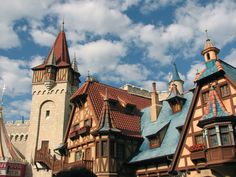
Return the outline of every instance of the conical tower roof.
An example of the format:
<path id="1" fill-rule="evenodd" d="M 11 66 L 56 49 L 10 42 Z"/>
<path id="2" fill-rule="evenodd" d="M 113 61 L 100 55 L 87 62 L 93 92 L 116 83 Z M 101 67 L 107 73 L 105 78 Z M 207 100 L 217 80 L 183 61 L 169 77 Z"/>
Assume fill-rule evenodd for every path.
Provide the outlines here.
<path id="1" fill-rule="evenodd" d="M 70 58 L 68 48 L 66 37 L 64 30 L 64 23 L 63 23 L 61 31 L 58 34 L 56 40 L 55 40 L 53 45 L 49 53 L 47 58 L 45 59 L 44 63 L 32 69 L 38 69 L 43 68 L 46 66 L 44 65 L 49 65 L 53 62 L 55 62 L 55 65 L 60 67 L 61 66 L 70 66 L 71 62 L 70 63 Z M 52 59 L 54 60 L 56 61 L 52 61 Z"/>
<path id="2" fill-rule="evenodd" d="M 173 81 L 180 81 L 184 82 L 180 77 L 175 63 L 173 63 L 172 66 L 172 77 L 170 82 Z"/>
<path id="3" fill-rule="evenodd" d="M 18 162 L 18 163 L 20 162 L 24 163 L 24 158 L 19 152 L 13 145 L 11 142 L 6 129 L 4 124 L 3 117 L 3 109 L 1 105 L 0 107 L 0 163 L 2 158 L 5 162 L 5 160 L 8 159 L 11 161 Z"/>
<path id="4" fill-rule="evenodd" d="M 107 89 L 106 91 L 106 95 L 104 99 L 104 103 L 101 116 L 99 120 L 99 123 L 97 131 L 99 133 L 112 132 L 110 131 L 116 132 L 120 132 L 120 130 L 118 130 L 118 129 L 114 127 L 112 117 L 111 119 L 110 109 L 109 100 L 107 96 Z"/>
<path id="5" fill-rule="evenodd" d="M 209 39 L 206 39 L 203 50 L 202 50 L 201 54 L 204 55 L 206 52 L 211 51 L 215 51 L 217 55 L 220 51 L 217 47 L 216 48 L 213 42 L 208 38 Z"/>

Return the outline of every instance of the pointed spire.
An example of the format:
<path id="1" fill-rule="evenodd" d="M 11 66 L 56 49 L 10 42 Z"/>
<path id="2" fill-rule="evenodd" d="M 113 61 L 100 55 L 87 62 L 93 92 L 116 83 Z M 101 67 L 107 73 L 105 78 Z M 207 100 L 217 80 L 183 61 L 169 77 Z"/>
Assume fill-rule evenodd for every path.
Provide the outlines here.
<path id="1" fill-rule="evenodd" d="M 172 66 L 172 76 L 171 81 L 182 81 L 184 80 L 180 80 L 182 79 L 180 77 L 175 63 L 173 63 Z"/>
<path id="2" fill-rule="evenodd" d="M 48 56 L 47 65 L 51 65 L 56 66 L 56 62 L 55 58 L 54 49 L 52 49 L 52 50 L 49 57 Z"/>
<path id="3" fill-rule="evenodd" d="M 208 30 L 205 30 L 206 36 L 206 40 L 204 46 L 204 47 L 201 53 L 204 57 L 206 62 L 207 62 L 213 59 L 218 59 L 218 58 L 217 54 L 221 51 L 217 48 L 216 48 L 214 44 L 210 39 L 208 35 Z"/>
<path id="4" fill-rule="evenodd" d="M 78 72 L 77 62 L 76 57 L 76 53 L 74 53 L 74 56 L 72 64 L 72 69 L 76 72 Z"/>
<path id="5" fill-rule="evenodd" d="M 104 99 L 104 103 L 101 115 L 99 121 L 98 130 L 96 130 L 100 133 L 110 132 L 111 131 L 116 132 L 120 132 L 120 130 L 116 129 L 113 124 L 113 121 L 111 116 L 109 100 L 108 97 L 107 89 L 106 87 L 106 91 Z"/>
<path id="6" fill-rule="evenodd" d="M 64 16 L 62 21 L 61 28 L 61 32 L 64 32 Z"/>
<path id="7" fill-rule="evenodd" d="M 54 54 L 55 60 L 57 65 L 64 66 L 70 66 L 70 60 L 68 48 L 66 37 L 64 30 L 64 20 L 62 23 L 61 30 L 58 34 L 58 35 L 54 43 L 46 60 L 45 63 L 48 63 L 49 59 L 53 52 Z"/>
<path id="8" fill-rule="evenodd" d="M 1 94 L 0 106 L 4 105 L 3 104 L 3 99 L 6 87 L 5 88 L 5 84 L 4 82 Z"/>

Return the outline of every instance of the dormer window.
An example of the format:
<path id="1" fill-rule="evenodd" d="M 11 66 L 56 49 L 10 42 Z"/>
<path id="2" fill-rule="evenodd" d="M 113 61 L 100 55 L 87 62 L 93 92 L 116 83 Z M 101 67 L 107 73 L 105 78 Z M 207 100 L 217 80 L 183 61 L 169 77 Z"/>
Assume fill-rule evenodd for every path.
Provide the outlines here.
<path id="1" fill-rule="evenodd" d="M 164 127 L 162 127 L 160 131 L 159 131 L 155 134 L 147 136 L 147 137 L 149 141 L 149 145 L 151 149 L 154 148 L 160 147 L 165 135 L 169 124 L 165 125 Z"/>
<path id="2" fill-rule="evenodd" d="M 134 114 L 135 109 L 135 105 L 126 105 L 125 110 L 126 108 L 126 113 L 130 114 Z"/>
<path id="3" fill-rule="evenodd" d="M 91 127 L 92 126 L 92 122 L 91 119 L 87 119 L 85 120 L 84 121 L 84 126 Z"/>
<path id="4" fill-rule="evenodd" d="M 179 103 L 175 100 L 173 102 L 172 100 L 171 106 L 173 113 L 177 113 L 177 112 L 181 111 L 181 104 Z"/>

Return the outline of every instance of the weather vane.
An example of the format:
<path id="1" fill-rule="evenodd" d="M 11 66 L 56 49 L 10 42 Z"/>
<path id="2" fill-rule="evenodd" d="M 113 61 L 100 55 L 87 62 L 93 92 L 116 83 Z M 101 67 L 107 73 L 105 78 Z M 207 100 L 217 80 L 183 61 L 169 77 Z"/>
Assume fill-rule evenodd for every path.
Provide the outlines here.
<path id="1" fill-rule="evenodd" d="M 4 82 L 1 95 L 1 100 L 0 101 L 1 107 L 3 104 L 3 100 L 4 94 L 6 87 L 5 88 L 5 84 Z"/>

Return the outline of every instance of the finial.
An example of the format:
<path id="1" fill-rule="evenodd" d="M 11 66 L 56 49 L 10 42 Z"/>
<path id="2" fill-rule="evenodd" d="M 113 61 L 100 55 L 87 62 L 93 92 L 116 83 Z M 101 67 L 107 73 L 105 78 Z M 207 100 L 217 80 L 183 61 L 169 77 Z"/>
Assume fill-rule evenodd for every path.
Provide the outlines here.
<path id="1" fill-rule="evenodd" d="M 169 83 L 172 79 L 172 75 L 169 71 L 168 76 Z"/>
<path id="2" fill-rule="evenodd" d="M 206 35 L 206 40 L 209 40 L 208 32 L 207 28 L 205 31 Z"/>
<path id="3" fill-rule="evenodd" d="M 76 52 L 74 52 L 74 59 L 76 62 Z"/>
<path id="4" fill-rule="evenodd" d="M 108 99 L 108 94 L 107 87 L 105 91 L 105 96 L 104 101 L 107 101 Z"/>
<path id="5" fill-rule="evenodd" d="M 90 71 L 88 69 L 88 73 L 87 77 L 90 77 Z"/>
<path id="6" fill-rule="evenodd" d="M 5 82 L 2 89 L 1 98 L 0 102 L 1 101 L 0 103 L 2 107 L 3 104 L 3 100 L 4 94 L 6 87 L 5 86 Z"/>
<path id="7" fill-rule="evenodd" d="M 61 31 L 64 32 L 64 16 L 63 18 L 61 27 Z"/>

